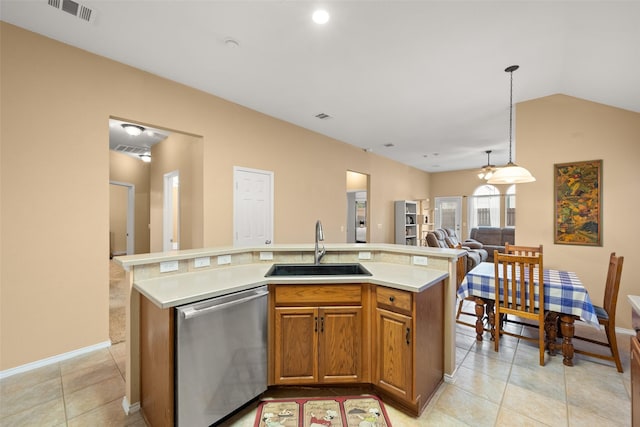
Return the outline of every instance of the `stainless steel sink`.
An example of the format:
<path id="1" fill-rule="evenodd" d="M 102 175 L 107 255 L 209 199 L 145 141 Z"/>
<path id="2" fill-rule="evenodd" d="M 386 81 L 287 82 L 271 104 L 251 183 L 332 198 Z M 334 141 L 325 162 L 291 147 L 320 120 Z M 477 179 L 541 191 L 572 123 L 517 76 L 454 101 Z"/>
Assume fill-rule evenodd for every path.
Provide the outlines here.
<path id="1" fill-rule="evenodd" d="M 342 263 L 338 264 L 274 264 L 265 275 L 265 277 L 280 276 L 353 276 L 370 276 L 371 274 L 365 267 L 358 263 Z"/>

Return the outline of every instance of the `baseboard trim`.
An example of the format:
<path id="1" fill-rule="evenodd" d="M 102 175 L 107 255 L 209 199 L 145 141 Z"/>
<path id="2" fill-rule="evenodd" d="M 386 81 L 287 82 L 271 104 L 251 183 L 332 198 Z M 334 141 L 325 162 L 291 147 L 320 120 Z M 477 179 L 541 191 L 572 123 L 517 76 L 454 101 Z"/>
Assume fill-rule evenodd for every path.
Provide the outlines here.
<path id="1" fill-rule="evenodd" d="M 0 372 L 0 379 L 12 376 L 17 374 L 27 372 L 42 367 L 69 359 L 77 356 L 95 351 L 101 349 L 111 347 L 111 343 L 109 340 L 82 348 L 58 355 L 43 359 L 23 365 L 5 370 Z"/>
<path id="2" fill-rule="evenodd" d="M 139 411 L 140 409 L 140 404 L 141 403 L 137 402 L 133 404 L 129 404 L 128 400 L 126 396 L 123 397 L 122 406 L 124 411 L 126 415 L 130 415 L 131 414 Z"/>
<path id="3" fill-rule="evenodd" d="M 450 384 L 454 384 L 456 382 L 457 366 L 456 368 L 452 374 L 449 374 L 445 373 L 443 377 L 443 381 L 446 383 Z"/>

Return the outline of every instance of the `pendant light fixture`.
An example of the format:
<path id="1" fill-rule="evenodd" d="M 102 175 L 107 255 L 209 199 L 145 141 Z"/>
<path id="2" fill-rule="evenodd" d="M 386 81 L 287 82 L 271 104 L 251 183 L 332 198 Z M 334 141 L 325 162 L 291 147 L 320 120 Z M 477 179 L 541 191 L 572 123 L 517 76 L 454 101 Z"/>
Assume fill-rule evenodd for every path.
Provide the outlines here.
<path id="1" fill-rule="evenodd" d="M 496 167 L 495 166 L 490 164 L 490 154 L 493 150 L 486 150 L 485 152 L 487 155 L 487 165 L 483 167 L 482 168 L 480 172 L 478 174 L 478 178 L 481 179 L 489 180 L 493 175 L 496 171 Z"/>
<path id="2" fill-rule="evenodd" d="M 513 65 L 506 68 L 504 71 L 510 73 L 510 99 L 509 132 L 509 161 L 507 165 L 497 170 L 487 182 L 490 184 L 512 184 L 533 182 L 535 179 L 528 170 L 513 163 L 512 160 L 512 145 L 513 123 L 513 72 L 517 70 L 520 67 L 517 65 Z"/>

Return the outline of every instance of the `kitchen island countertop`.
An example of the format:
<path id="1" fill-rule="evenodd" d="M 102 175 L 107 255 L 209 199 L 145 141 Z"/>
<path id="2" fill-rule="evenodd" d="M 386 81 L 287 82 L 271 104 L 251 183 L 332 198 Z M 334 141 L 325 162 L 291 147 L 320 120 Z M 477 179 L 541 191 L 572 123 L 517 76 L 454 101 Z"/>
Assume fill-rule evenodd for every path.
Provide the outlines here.
<path id="1" fill-rule="evenodd" d="M 134 288 L 161 308 L 168 308 L 264 285 L 293 283 L 297 284 L 370 283 L 413 292 L 421 292 L 430 286 L 448 277 L 449 272 L 410 265 L 405 265 L 383 262 L 360 262 L 363 266 L 371 272 L 371 276 L 311 276 L 265 277 L 267 271 L 274 262 L 261 262 L 198 271 L 134 281 Z"/>

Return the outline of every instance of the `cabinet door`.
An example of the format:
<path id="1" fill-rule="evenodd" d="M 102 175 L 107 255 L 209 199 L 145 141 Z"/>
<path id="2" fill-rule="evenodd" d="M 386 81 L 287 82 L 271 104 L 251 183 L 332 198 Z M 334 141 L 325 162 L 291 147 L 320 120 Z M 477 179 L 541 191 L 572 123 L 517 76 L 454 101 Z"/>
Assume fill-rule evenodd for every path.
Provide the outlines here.
<path id="1" fill-rule="evenodd" d="M 275 363 L 274 371 L 276 384 L 296 384 L 317 382 L 318 375 L 317 366 L 318 351 L 317 344 L 318 310 L 314 308 L 275 308 L 275 318 L 274 339 L 276 347 L 274 355 Z"/>
<path id="2" fill-rule="evenodd" d="M 354 382 L 359 381 L 362 375 L 362 307 L 343 307 L 323 308 L 319 310 L 320 321 L 319 332 L 319 378 L 321 382 Z"/>
<path id="3" fill-rule="evenodd" d="M 376 328 L 375 347 L 376 367 L 374 372 L 376 385 L 382 389 L 406 400 L 412 400 L 412 388 L 411 384 L 413 344 L 412 318 L 404 315 L 378 308 L 376 308 Z"/>
<path id="4" fill-rule="evenodd" d="M 631 337 L 631 370 L 632 408 L 632 427 L 640 426 L 640 340 L 636 337 Z"/>

